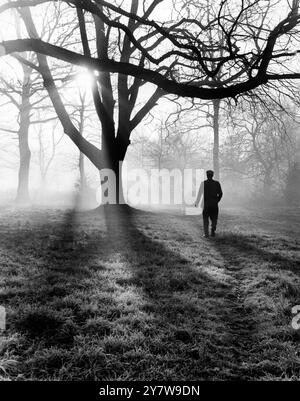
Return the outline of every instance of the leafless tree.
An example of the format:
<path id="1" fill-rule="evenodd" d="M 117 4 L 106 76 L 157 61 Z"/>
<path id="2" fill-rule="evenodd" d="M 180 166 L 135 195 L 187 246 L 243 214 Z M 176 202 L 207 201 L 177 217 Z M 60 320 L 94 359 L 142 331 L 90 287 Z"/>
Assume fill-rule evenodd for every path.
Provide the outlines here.
<path id="1" fill-rule="evenodd" d="M 41 178 L 41 187 L 42 191 L 44 190 L 48 173 L 57 153 L 57 149 L 59 144 L 63 138 L 63 134 L 57 139 L 55 134 L 57 127 L 57 121 L 52 126 L 48 131 L 46 136 L 43 132 L 43 125 L 41 124 L 38 125 L 38 130 L 37 134 L 39 147 L 38 148 L 38 164 L 40 172 Z M 45 143 L 45 137 L 50 138 L 50 145 Z"/>
<path id="2" fill-rule="evenodd" d="M 286 184 L 286 174 L 292 164 L 296 161 L 297 155 L 297 144 L 296 135 L 299 131 L 299 125 L 296 120 L 294 110 L 287 104 L 284 111 L 273 103 L 267 102 L 262 103 L 259 99 L 253 99 L 249 102 L 243 101 L 235 111 L 231 121 L 233 123 L 229 126 L 230 134 L 225 143 L 222 150 L 222 154 L 224 166 L 227 170 L 240 174 L 242 176 L 255 179 L 256 183 L 262 183 L 263 194 L 268 198 L 277 187 L 282 192 Z M 259 184 L 255 187 L 259 190 Z"/>
<path id="3" fill-rule="evenodd" d="M 20 68 L 21 73 L 18 77 L 16 73 L 9 77 L 0 76 L 0 93 L 2 98 L 6 98 L 10 105 L 16 108 L 18 116 L 17 121 L 18 128 L 10 130 L 13 133 L 17 133 L 19 154 L 18 185 L 16 199 L 16 203 L 20 205 L 26 204 L 30 201 L 29 188 L 29 178 L 31 158 L 31 151 L 29 145 L 30 126 L 39 125 L 39 142 L 42 147 L 42 140 L 41 135 L 42 129 L 42 125 L 56 118 L 52 110 L 52 108 L 47 98 L 40 75 L 32 66 L 36 58 L 35 53 L 30 52 L 23 55 L 14 54 L 13 56 Z M 21 38 L 21 22 L 19 16 L 15 13 L 15 28 L 17 37 Z M 49 39 L 53 32 L 46 30 L 47 21 L 43 19 L 42 34 L 45 38 Z M 6 65 L 11 70 L 18 67 L 16 64 Z M 57 80 L 57 76 L 60 72 L 59 69 L 55 69 L 55 80 Z M 40 162 L 42 177 L 45 172 Z M 63 71 L 66 75 L 67 70 Z M 14 122 L 11 122 L 13 128 Z"/>

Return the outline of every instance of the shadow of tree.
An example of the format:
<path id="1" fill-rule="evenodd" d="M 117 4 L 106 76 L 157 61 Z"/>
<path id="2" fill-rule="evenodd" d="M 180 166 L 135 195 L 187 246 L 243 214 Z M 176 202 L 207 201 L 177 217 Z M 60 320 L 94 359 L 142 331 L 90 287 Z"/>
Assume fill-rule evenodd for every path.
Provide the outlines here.
<path id="1" fill-rule="evenodd" d="M 151 227 L 148 235 L 141 229 L 145 215 L 154 220 L 160 219 L 160 215 L 140 211 L 124 206 L 110 206 L 87 212 L 70 211 L 58 226 L 56 216 L 45 221 L 37 219 L 31 226 L 23 225 L 0 239 L 2 250 L 16 266 L 7 266 L 7 288 L 14 287 L 0 294 L 0 302 L 7 304 L 10 309 L 9 327 L 23 334 L 30 343 L 40 341 L 47 347 L 73 348 L 75 336 L 91 336 L 109 360 L 108 364 L 99 359 L 96 351 L 85 364 L 94 366 L 84 379 L 123 377 L 130 365 L 130 378 L 152 377 L 157 379 L 238 378 L 250 378 L 252 365 L 251 352 L 256 350 L 256 310 L 243 306 L 243 293 L 238 290 L 242 279 L 239 270 L 243 268 L 237 254 L 247 255 L 252 252 L 258 259 L 274 257 L 264 250 L 257 256 L 256 248 L 250 240 L 229 234 L 210 243 L 210 247 L 221 254 L 231 271 L 232 280 L 226 283 L 198 267 L 189 257 L 185 257 L 165 240 L 153 236 Z M 25 268 L 17 291 L 10 273 L 19 269 L 20 261 Z M 68 369 L 76 375 L 83 371 L 82 361 L 74 360 Z M 131 307 L 128 300 L 123 297 L 132 292 L 137 299 L 136 304 Z M 208 248 L 200 248 L 203 242 L 199 239 L 199 251 L 205 257 Z M 135 347 L 140 347 L 147 354 L 141 359 Z M 120 333 L 125 333 L 125 343 L 117 344 Z M 138 346 L 133 334 L 138 332 L 141 339 Z M 34 367 L 38 377 L 39 364 Z M 181 242 L 185 235 L 178 233 Z M 61 367 L 60 361 L 54 371 Z"/>
<path id="2" fill-rule="evenodd" d="M 8 269 L 4 286 L 9 290 L 0 292 L 0 302 L 9 308 L 8 319 L 8 326 L 24 334 L 29 338 L 42 340 L 46 346 L 59 345 L 69 348 L 73 343 L 74 335 L 79 334 L 87 320 L 95 315 L 92 307 L 90 311 L 84 307 L 82 298 L 76 297 L 76 293 L 88 293 L 93 285 L 92 276 L 94 271 L 104 269 L 98 258 L 98 253 L 102 238 L 100 234 L 94 234 L 92 238 L 88 239 L 85 232 L 78 227 L 78 218 L 79 214 L 75 209 L 66 213 L 62 223 L 58 224 L 56 219 L 47 222 L 40 220 L 34 223 L 34 227 L 19 227 L 17 231 L 8 233 L 0 239 L 2 251 L 23 270 L 17 281 L 12 280 L 12 274 L 18 274 L 17 267 L 13 270 Z M 105 301 L 113 304 L 113 296 Z M 101 285 L 105 288 L 105 279 L 103 278 Z M 8 288 L 12 282 L 12 289 Z"/>
<path id="3" fill-rule="evenodd" d="M 123 258 L 127 263 L 130 275 L 120 279 L 118 283 L 125 287 L 132 286 L 140 291 L 142 302 L 139 312 L 150 316 L 152 327 L 144 326 L 145 342 L 150 351 L 157 355 L 165 354 L 166 358 L 160 362 L 165 365 L 166 372 L 164 377 L 166 378 L 168 369 L 175 369 L 177 377 L 204 378 L 215 376 L 215 370 L 216 365 L 222 366 L 223 358 L 219 356 L 219 348 L 223 346 L 222 340 L 219 340 L 219 328 L 223 330 L 223 324 L 219 317 L 219 312 L 222 306 L 222 301 L 227 285 L 200 269 L 195 268 L 192 261 L 175 251 L 159 240 L 155 240 L 144 234 L 139 228 L 141 224 L 139 217 L 143 218 L 145 212 L 140 212 L 128 207 L 103 209 L 108 228 L 108 236 L 111 246 L 106 248 L 108 252 L 120 252 Z M 132 326 L 141 324 L 138 318 L 130 318 Z M 136 375 L 140 374 L 141 364 L 138 364 Z M 159 215 L 150 213 L 154 218 L 159 219 Z M 144 367 L 146 370 L 149 362 L 145 361 Z M 215 356 L 209 355 L 212 349 Z M 153 377 L 161 378 L 158 373 Z M 183 235 L 179 233 L 182 240 Z"/>
<path id="4" fill-rule="evenodd" d="M 289 244 L 285 241 L 283 245 L 283 251 L 291 251 L 291 257 L 284 256 L 278 252 L 278 249 L 274 249 L 274 245 L 272 242 L 265 239 L 261 236 L 255 235 L 245 235 L 233 233 L 225 233 L 225 234 L 215 239 L 215 245 L 224 251 L 228 249 L 227 256 L 235 252 L 241 255 L 257 259 L 258 263 L 263 260 L 270 263 L 270 268 L 273 264 L 276 269 L 290 270 L 295 273 L 299 273 L 299 265 L 300 261 L 297 255 L 293 255 L 296 249 L 293 243 Z M 277 241 L 277 247 L 279 241 Z M 300 249 L 298 246 L 298 252 Z"/>

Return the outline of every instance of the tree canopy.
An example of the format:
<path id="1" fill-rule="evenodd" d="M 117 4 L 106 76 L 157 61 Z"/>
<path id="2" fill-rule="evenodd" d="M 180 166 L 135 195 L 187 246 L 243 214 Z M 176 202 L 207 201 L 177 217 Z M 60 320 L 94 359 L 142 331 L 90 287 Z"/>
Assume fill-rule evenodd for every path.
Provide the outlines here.
<path id="1" fill-rule="evenodd" d="M 101 0 L 18 0 L 8 2 L 0 7 L 0 14 L 13 8 L 36 7 L 51 2 L 54 8 L 58 3 L 63 4 L 66 9 L 73 11 L 79 28 L 81 24 L 79 10 L 88 17 L 97 17 L 107 29 L 104 40 L 108 40 L 112 34 L 117 38 L 126 37 L 130 45 L 131 59 L 124 59 L 116 44 L 106 56 L 100 57 L 93 51 L 89 52 L 81 51 L 78 46 L 68 45 L 62 46 L 36 38 L 7 39 L 0 43 L 0 55 L 7 55 L 17 52 L 31 51 L 56 58 L 75 65 L 85 66 L 94 71 L 125 74 L 156 85 L 165 92 L 181 96 L 208 99 L 233 97 L 274 80 L 291 80 L 300 78 L 299 62 L 299 0 L 286 1 L 270 0 L 224 0 L 212 3 L 206 0 L 194 1 L 174 1 L 164 0 L 142 1 L 134 0 L 122 2 L 117 1 L 109 2 Z M 170 5 L 170 15 L 159 14 L 160 6 L 167 3 Z M 90 44 L 95 40 L 93 34 L 89 31 L 80 38 Z M 213 6 L 214 14 L 208 11 Z M 70 24 L 70 38 L 72 34 Z M 82 43 L 84 49 L 86 45 Z"/>

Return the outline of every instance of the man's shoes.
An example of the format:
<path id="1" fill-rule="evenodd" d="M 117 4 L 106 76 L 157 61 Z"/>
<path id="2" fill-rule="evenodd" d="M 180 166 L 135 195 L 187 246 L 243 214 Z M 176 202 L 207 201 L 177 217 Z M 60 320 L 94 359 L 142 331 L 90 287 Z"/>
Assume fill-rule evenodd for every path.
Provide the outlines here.
<path id="1" fill-rule="evenodd" d="M 215 237 L 215 230 L 212 229 L 211 232 L 211 236 L 214 237 Z"/>
<path id="2" fill-rule="evenodd" d="M 205 238 L 209 238 L 209 235 L 208 234 L 204 234 L 203 237 Z"/>

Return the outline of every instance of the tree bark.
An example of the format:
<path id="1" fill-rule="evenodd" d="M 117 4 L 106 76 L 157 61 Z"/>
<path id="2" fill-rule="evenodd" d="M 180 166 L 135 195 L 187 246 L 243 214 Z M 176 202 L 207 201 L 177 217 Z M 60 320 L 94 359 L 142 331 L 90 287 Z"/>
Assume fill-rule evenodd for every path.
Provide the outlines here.
<path id="1" fill-rule="evenodd" d="M 123 191 L 122 168 L 122 164 L 124 160 L 129 144 L 127 141 L 123 142 L 118 137 L 111 141 L 107 142 L 103 144 L 102 151 L 104 168 L 112 170 L 114 172 L 116 180 L 116 195 L 115 199 L 117 204 L 124 204 L 125 200 Z M 123 138 L 128 136 L 127 135 L 121 136 Z"/>
<path id="2" fill-rule="evenodd" d="M 80 181 L 80 186 L 83 190 L 86 186 L 85 167 L 84 164 L 84 156 L 82 152 L 80 152 L 79 159 L 79 163 Z"/>
<path id="3" fill-rule="evenodd" d="M 30 101 L 30 79 L 31 69 L 24 65 L 23 68 L 23 74 L 22 97 L 20 109 L 20 122 L 18 134 L 18 141 L 20 160 L 18 176 L 18 186 L 16 200 L 16 204 L 26 204 L 30 201 L 29 190 L 29 177 L 31 154 L 28 142 L 29 131 L 30 121 L 30 112 L 31 108 Z"/>

